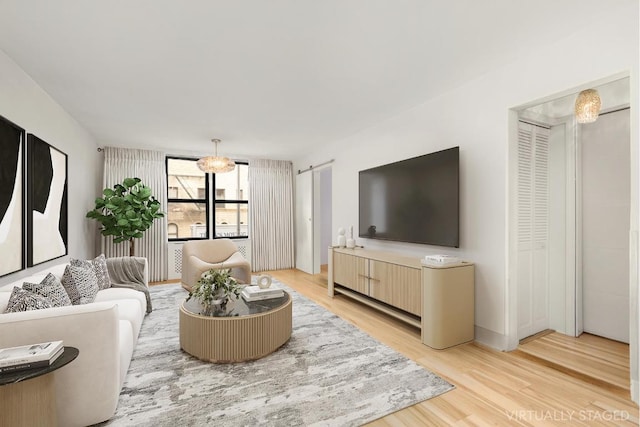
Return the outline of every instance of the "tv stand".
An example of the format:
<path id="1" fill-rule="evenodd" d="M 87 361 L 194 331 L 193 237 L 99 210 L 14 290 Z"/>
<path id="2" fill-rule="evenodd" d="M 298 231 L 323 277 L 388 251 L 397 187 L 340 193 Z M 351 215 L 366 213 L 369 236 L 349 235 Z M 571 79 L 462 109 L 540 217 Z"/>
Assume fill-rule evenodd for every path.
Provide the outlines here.
<path id="1" fill-rule="evenodd" d="M 424 265 L 421 259 L 387 252 L 362 249 L 329 248 L 328 293 L 331 297 L 339 293 L 385 313 L 420 329 L 423 343 L 437 349 L 441 349 L 474 340 L 474 265 L 467 262 L 443 265 Z"/>

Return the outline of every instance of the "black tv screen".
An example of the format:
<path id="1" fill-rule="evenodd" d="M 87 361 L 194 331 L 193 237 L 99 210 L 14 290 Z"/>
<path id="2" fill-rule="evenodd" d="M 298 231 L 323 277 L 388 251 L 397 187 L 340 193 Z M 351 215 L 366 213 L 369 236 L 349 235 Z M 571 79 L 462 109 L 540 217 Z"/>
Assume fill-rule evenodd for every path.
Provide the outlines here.
<path id="1" fill-rule="evenodd" d="M 459 146 L 444 150 L 365 170 L 359 172 L 359 236 L 365 238 L 418 243 L 459 248 Z"/>

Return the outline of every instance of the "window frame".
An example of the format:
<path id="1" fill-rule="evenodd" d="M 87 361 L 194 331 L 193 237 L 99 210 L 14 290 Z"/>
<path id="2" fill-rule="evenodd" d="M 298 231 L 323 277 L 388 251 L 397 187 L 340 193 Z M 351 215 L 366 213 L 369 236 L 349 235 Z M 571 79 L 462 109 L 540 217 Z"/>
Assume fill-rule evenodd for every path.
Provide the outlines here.
<path id="1" fill-rule="evenodd" d="M 246 236 L 226 236 L 216 237 L 215 205 L 219 203 L 222 204 L 228 203 L 233 204 L 243 204 L 247 205 L 247 211 L 249 208 L 249 200 L 226 199 L 217 199 L 215 194 L 217 190 L 216 183 L 216 174 L 209 174 L 213 176 L 212 177 L 213 196 L 211 205 L 213 214 L 212 221 L 212 226 L 211 228 L 213 239 L 220 239 L 224 238 L 235 239 L 249 239 L 249 229 Z M 245 165 L 249 168 L 249 163 L 246 161 L 235 161 L 236 166 L 239 165 Z M 237 172 L 238 178 L 238 191 L 240 190 L 239 179 L 239 172 Z M 238 230 L 239 230 L 240 224 L 238 220 Z M 238 171 L 235 168 L 234 171 Z"/>
<path id="2" fill-rule="evenodd" d="M 247 211 L 249 208 L 249 200 L 226 199 L 216 199 L 215 188 L 216 190 L 216 174 L 208 173 L 204 173 L 205 177 L 205 199 L 173 198 L 169 198 L 169 160 L 184 160 L 197 162 L 198 158 L 170 155 L 165 156 L 165 169 L 167 185 L 167 208 L 170 203 L 201 203 L 205 204 L 206 212 L 206 237 L 187 237 L 169 238 L 167 232 L 167 242 L 182 242 L 192 240 L 204 240 L 229 238 L 230 239 L 249 239 L 249 231 L 247 228 L 247 235 L 243 236 L 216 236 L 215 206 L 219 203 L 222 204 L 227 203 L 239 205 L 247 205 Z M 249 167 L 249 162 L 245 161 L 235 161 L 236 165 L 244 165 Z M 240 189 L 239 182 L 239 172 L 235 172 L 238 174 L 238 189 Z M 240 229 L 240 224 L 238 220 L 238 232 Z"/>
<path id="3" fill-rule="evenodd" d="M 169 238 L 167 233 L 167 242 L 176 242 L 192 240 L 208 240 L 211 235 L 211 229 L 209 225 L 210 217 L 210 207 L 209 174 L 203 172 L 205 176 L 205 199 L 187 198 L 169 198 L 169 164 L 169 160 L 186 160 L 195 162 L 198 160 L 191 157 L 171 156 L 165 156 L 165 167 L 167 186 L 167 210 L 170 203 L 203 203 L 205 206 L 205 215 L 206 237 L 187 237 Z M 168 212 L 167 214 L 167 220 L 168 218 Z"/>

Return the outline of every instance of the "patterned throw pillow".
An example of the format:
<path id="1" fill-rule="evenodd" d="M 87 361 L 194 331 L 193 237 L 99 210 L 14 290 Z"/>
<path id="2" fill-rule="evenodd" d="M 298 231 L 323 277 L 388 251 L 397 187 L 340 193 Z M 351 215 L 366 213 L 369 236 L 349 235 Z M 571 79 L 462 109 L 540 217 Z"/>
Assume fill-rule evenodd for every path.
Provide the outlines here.
<path id="1" fill-rule="evenodd" d="M 59 280 L 52 274 L 50 273 L 38 284 L 23 282 L 22 289 L 29 291 L 44 297 L 50 302 L 53 307 L 68 306 L 72 304 L 70 299 L 65 289 Z"/>
<path id="2" fill-rule="evenodd" d="M 85 304 L 93 302 L 99 290 L 96 276 L 92 268 L 85 268 L 69 265 L 67 265 L 62 278 L 62 283 L 73 305 Z"/>
<path id="3" fill-rule="evenodd" d="M 16 286 L 13 289 L 6 308 L 5 313 L 17 312 L 42 309 L 52 307 L 51 303 L 44 297 L 34 293 L 20 288 Z"/>
<path id="4" fill-rule="evenodd" d="M 97 278 L 99 290 L 106 289 L 111 287 L 111 282 L 109 277 L 105 255 L 102 254 L 92 260 L 83 260 L 71 259 L 69 263 L 73 266 L 87 268 L 92 268 Z"/>

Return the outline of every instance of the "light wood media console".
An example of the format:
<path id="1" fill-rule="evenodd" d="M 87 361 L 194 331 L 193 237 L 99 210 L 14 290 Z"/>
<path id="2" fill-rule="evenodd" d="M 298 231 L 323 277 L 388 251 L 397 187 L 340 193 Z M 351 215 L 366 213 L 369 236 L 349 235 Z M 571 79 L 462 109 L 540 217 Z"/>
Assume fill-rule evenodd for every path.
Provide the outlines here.
<path id="1" fill-rule="evenodd" d="M 432 348 L 441 349 L 474 340 L 474 265 L 468 262 L 443 265 L 424 264 L 421 259 L 387 252 L 362 249 L 329 248 L 328 292 L 331 297 L 339 293 L 379 310 L 421 329 L 422 342 Z"/>

